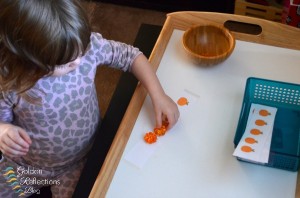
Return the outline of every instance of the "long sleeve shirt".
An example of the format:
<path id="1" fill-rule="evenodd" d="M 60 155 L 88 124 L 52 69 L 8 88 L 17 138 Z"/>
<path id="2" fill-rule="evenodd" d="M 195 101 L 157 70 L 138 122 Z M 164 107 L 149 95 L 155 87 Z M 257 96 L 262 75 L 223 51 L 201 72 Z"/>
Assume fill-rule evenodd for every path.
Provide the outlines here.
<path id="1" fill-rule="evenodd" d="M 89 150 L 93 142 L 96 129 L 100 121 L 100 115 L 97 96 L 94 82 L 97 66 L 102 65 L 106 65 L 126 71 L 130 71 L 133 62 L 137 56 L 141 53 L 138 49 L 126 44 L 104 39 L 99 33 L 92 33 L 90 39 L 90 43 L 86 52 L 82 58 L 80 64 L 76 69 L 65 75 L 57 77 L 51 76 L 41 78 L 29 92 L 39 96 L 43 100 L 39 105 L 29 103 L 14 92 L 2 93 L 3 97 L 0 100 L 0 121 L 8 122 L 23 128 L 29 135 L 32 141 L 28 154 L 22 158 L 14 159 L 19 162 L 29 164 L 39 169 L 39 167 L 52 169 L 65 167 L 84 157 Z"/>

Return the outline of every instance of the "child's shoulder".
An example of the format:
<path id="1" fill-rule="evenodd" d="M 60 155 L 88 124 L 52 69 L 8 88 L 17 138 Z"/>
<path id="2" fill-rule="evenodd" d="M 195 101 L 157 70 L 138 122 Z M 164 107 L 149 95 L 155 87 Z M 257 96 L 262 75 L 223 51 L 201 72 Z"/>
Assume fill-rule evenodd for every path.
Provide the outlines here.
<path id="1" fill-rule="evenodd" d="M 92 32 L 90 38 L 90 39 L 91 44 L 94 44 L 103 42 L 105 40 L 101 34 L 97 32 Z"/>
<path id="2" fill-rule="evenodd" d="M 88 50 L 93 50 L 91 51 L 98 50 L 104 45 L 108 42 L 107 40 L 103 38 L 103 37 L 100 33 L 94 32 L 92 32 L 90 38 L 90 44 L 88 48 Z"/>
<path id="3" fill-rule="evenodd" d="M 103 39 L 103 38 L 102 34 L 101 34 L 97 32 L 92 32 L 91 34 L 91 38 L 99 39 L 99 40 Z"/>

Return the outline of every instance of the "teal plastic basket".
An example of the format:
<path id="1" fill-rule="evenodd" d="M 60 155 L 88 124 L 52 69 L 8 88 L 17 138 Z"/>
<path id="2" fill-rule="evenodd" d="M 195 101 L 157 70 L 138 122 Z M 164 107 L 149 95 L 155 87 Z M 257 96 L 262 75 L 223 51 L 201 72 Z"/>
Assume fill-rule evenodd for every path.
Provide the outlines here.
<path id="1" fill-rule="evenodd" d="M 245 130 L 250 109 L 252 103 L 276 107 L 277 111 L 274 123 L 269 159 L 268 163 L 261 165 L 292 171 L 298 171 L 299 166 L 300 154 L 299 148 L 300 140 L 300 85 L 290 83 L 257 78 L 252 77 L 247 79 L 243 102 L 236 132 L 234 139 L 234 145 L 237 146 L 242 137 Z M 239 160 L 243 159 L 238 158 Z"/>

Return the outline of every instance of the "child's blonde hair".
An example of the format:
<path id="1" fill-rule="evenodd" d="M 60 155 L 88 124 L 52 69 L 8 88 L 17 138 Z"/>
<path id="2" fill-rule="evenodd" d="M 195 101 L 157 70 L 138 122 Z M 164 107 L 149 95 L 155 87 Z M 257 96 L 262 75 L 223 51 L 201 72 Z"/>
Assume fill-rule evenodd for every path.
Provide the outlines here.
<path id="1" fill-rule="evenodd" d="M 13 91 L 23 94 L 35 84 L 37 80 L 46 75 L 51 74 L 57 65 L 65 64 L 77 58 L 80 54 L 84 52 L 90 40 L 90 36 L 91 32 L 87 17 L 81 5 L 79 0 L 0 0 L 0 88 L 2 92 Z"/>

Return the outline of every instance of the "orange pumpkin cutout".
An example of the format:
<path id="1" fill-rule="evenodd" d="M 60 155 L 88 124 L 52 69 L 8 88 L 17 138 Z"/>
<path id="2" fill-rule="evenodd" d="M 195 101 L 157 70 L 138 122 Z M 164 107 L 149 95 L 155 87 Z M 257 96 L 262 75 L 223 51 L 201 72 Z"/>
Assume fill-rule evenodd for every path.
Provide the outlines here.
<path id="1" fill-rule="evenodd" d="M 145 142 L 149 144 L 155 143 L 157 141 L 157 137 L 155 133 L 151 132 L 149 132 L 145 134 L 144 137 Z"/>
<path id="2" fill-rule="evenodd" d="M 246 142 L 250 144 L 258 143 L 254 138 L 248 137 L 246 139 L 245 137 L 245 142 Z"/>
<path id="3" fill-rule="evenodd" d="M 247 152 L 247 153 L 251 152 L 255 152 L 254 149 L 253 149 L 249 146 L 242 146 L 241 149 L 243 152 Z"/>
<path id="4" fill-rule="evenodd" d="M 259 111 L 259 115 L 263 116 L 267 116 L 272 114 L 266 110 L 263 109 Z"/>
<path id="5" fill-rule="evenodd" d="M 183 97 L 181 97 L 177 100 L 177 104 L 180 106 L 188 105 L 189 102 L 188 102 L 187 98 Z"/>
<path id="6" fill-rule="evenodd" d="M 251 129 L 250 133 L 253 135 L 260 135 L 264 133 L 262 132 L 258 129 Z"/>
<path id="7" fill-rule="evenodd" d="M 263 126 L 268 124 L 264 121 L 260 119 L 259 119 L 255 121 L 255 124 L 258 126 Z"/>

